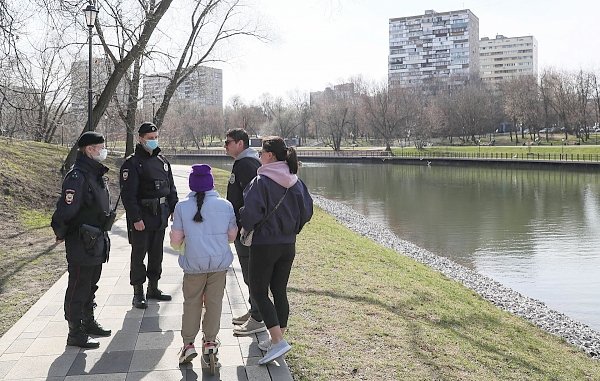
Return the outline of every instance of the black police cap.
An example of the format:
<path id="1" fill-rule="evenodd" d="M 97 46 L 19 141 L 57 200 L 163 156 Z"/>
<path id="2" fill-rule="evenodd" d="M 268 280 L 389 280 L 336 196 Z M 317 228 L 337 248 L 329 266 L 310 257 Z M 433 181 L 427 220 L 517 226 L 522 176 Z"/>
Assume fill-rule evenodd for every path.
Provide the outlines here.
<path id="1" fill-rule="evenodd" d="M 100 144 L 105 142 L 105 140 L 102 134 L 92 131 L 87 131 L 82 134 L 79 138 L 77 142 L 78 147 L 85 147 L 91 145 Z"/>
<path id="2" fill-rule="evenodd" d="M 138 134 L 141 135 L 147 133 L 155 132 L 159 130 L 157 128 L 153 123 L 149 122 L 145 122 L 143 123 L 142 123 L 138 130 Z"/>

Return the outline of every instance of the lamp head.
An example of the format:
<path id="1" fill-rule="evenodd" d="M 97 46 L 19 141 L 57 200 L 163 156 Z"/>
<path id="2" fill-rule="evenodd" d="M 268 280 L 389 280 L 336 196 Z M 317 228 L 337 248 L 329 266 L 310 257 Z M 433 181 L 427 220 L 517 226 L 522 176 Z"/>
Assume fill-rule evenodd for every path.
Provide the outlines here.
<path id="1" fill-rule="evenodd" d="M 88 4 L 84 11 L 86 19 L 87 26 L 91 28 L 95 25 L 96 18 L 98 13 L 98 11 L 94 6 L 93 4 Z"/>

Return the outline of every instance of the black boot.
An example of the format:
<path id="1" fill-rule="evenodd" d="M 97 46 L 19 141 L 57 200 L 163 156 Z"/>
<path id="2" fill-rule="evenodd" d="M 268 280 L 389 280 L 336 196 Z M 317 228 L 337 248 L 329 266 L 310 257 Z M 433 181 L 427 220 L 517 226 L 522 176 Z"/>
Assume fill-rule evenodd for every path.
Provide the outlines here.
<path id="1" fill-rule="evenodd" d="M 84 316 L 82 322 L 82 328 L 87 335 L 94 335 L 98 336 L 107 337 L 111 335 L 111 330 L 105 330 L 95 319 L 93 313 L 93 309 L 90 311 L 85 311 Z"/>
<path id="2" fill-rule="evenodd" d="M 149 280 L 147 291 L 147 295 L 148 299 L 155 299 L 161 301 L 169 301 L 172 299 L 170 295 L 162 293 L 162 292 L 158 287 L 158 281 L 151 281 Z"/>
<path id="3" fill-rule="evenodd" d="M 143 285 L 134 285 L 134 294 L 133 298 L 132 303 L 136 308 L 142 309 L 146 309 L 147 307 L 146 299 L 145 298 L 143 289 Z"/>
<path id="4" fill-rule="evenodd" d="M 94 349 L 99 347 L 99 343 L 96 339 L 91 338 L 83 331 L 81 322 L 77 321 L 73 322 L 69 321 L 69 331 L 67 341 L 67 345 L 71 346 L 75 346 L 83 348 L 90 348 Z"/>

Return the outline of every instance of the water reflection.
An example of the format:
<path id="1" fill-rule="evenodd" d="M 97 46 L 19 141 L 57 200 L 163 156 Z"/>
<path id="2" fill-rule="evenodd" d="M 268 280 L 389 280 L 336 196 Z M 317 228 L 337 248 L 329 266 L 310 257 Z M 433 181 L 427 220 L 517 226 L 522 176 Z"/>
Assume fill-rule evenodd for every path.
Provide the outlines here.
<path id="1" fill-rule="evenodd" d="M 384 165 L 344 164 L 313 165 L 307 162 L 302 169 L 302 176 L 313 191 L 322 195 L 345 203 L 373 219 L 386 224 L 399 236 L 440 255 L 447 256 L 455 261 L 489 276 L 524 294 L 543 301 L 551 307 L 582 321 L 600 330 L 600 316 L 596 301 L 600 299 L 600 233 L 598 200 L 600 188 L 599 178 L 595 174 L 547 170 L 536 170 Z"/>
<path id="2" fill-rule="evenodd" d="M 599 207 L 600 182 L 596 174 L 555 170 L 538 170 L 367 164 L 322 164 L 304 163 L 300 173 L 311 191 L 346 204 L 372 219 L 385 224 L 399 236 L 431 251 L 474 269 L 526 295 L 543 301 L 551 307 L 600 330 L 600 275 L 600 224 Z M 225 159 L 210 165 L 230 170 L 232 161 Z"/>

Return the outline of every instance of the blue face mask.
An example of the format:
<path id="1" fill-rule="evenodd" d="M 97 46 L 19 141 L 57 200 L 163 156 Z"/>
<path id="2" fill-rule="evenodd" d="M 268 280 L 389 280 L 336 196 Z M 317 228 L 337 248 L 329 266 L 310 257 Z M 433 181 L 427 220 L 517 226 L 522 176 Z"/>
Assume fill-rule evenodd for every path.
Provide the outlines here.
<path id="1" fill-rule="evenodd" d="M 146 140 L 145 143 L 145 147 L 150 151 L 152 151 L 158 147 L 158 141 L 157 139 L 155 140 Z"/>

